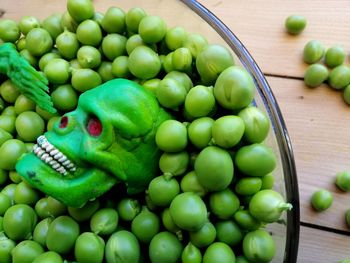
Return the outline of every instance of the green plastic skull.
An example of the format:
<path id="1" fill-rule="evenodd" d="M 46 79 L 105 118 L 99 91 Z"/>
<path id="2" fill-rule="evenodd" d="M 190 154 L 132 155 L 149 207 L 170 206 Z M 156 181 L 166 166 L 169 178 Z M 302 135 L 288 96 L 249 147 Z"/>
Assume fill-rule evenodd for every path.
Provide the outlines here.
<path id="1" fill-rule="evenodd" d="M 16 168 L 19 174 L 34 187 L 70 206 L 78 207 L 106 192 L 118 182 L 125 182 L 128 193 L 133 194 L 143 191 L 157 172 L 160 152 L 155 143 L 155 135 L 157 127 L 165 120 L 170 118 L 169 114 L 161 108 L 153 95 L 134 82 L 124 79 L 114 79 L 84 93 L 80 97 L 76 110 L 66 114 L 54 126 L 52 130 L 39 137 L 32 153 L 24 155 L 17 163 Z"/>

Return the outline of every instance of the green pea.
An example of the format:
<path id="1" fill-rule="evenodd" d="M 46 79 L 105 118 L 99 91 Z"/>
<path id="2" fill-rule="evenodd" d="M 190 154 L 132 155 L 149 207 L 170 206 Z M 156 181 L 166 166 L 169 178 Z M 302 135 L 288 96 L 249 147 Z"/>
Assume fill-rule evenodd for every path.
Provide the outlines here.
<path id="1" fill-rule="evenodd" d="M 187 33 L 184 28 L 180 26 L 176 26 L 169 29 L 167 31 L 164 39 L 167 46 L 170 50 L 175 50 L 182 47 L 187 37 Z"/>
<path id="2" fill-rule="evenodd" d="M 46 240 L 49 227 L 53 220 L 53 218 L 52 217 L 48 217 L 46 218 L 41 220 L 35 227 L 33 233 L 33 240 L 35 241 L 44 247 L 46 246 Z"/>
<path id="3" fill-rule="evenodd" d="M 260 229 L 247 233 L 243 239 L 243 252 L 245 256 L 249 261 L 254 262 L 270 262 L 276 254 L 276 247 L 275 242 L 269 233 L 266 230 Z"/>
<path id="4" fill-rule="evenodd" d="M 36 104 L 30 99 L 25 96 L 25 95 L 22 94 L 18 96 L 15 102 L 15 105 L 14 105 L 17 116 L 18 115 L 23 112 L 26 111 L 31 111 L 35 110 Z"/>
<path id="5" fill-rule="evenodd" d="M 48 263 L 46 262 L 55 263 L 62 263 L 64 262 L 62 258 L 57 252 L 51 251 L 47 251 L 41 254 L 38 257 L 37 256 L 33 262 L 34 263 Z"/>
<path id="6" fill-rule="evenodd" d="M 343 99 L 349 106 L 350 104 L 350 84 L 346 86 L 343 91 Z"/>
<path id="7" fill-rule="evenodd" d="M 11 106 L 8 106 L 3 110 L 2 115 L 7 115 L 17 117 L 17 115 L 15 111 L 15 107 L 10 105 Z"/>
<path id="8" fill-rule="evenodd" d="M 281 216 L 284 211 L 291 210 L 293 206 L 289 203 L 286 203 L 282 195 L 278 192 L 270 189 L 265 189 L 267 190 L 262 190 L 254 194 L 249 203 L 249 211 L 251 215 L 260 221 L 266 223 L 272 223 L 277 221 Z"/>
<path id="9" fill-rule="evenodd" d="M 169 205 L 175 197 L 179 194 L 180 190 L 180 187 L 178 181 L 174 178 L 170 178 L 167 176 L 158 176 L 154 178 L 153 178 L 149 184 L 148 189 L 148 194 L 153 203 L 157 206 L 160 206 L 165 207 Z"/>
<path id="10" fill-rule="evenodd" d="M 215 120 L 212 126 L 212 136 L 214 144 L 215 144 L 223 148 L 230 148 L 238 144 L 243 136 L 245 128 L 244 122 L 239 116 L 231 115 L 227 115 L 219 118 Z"/>
<path id="11" fill-rule="evenodd" d="M 99 199 L 95 199 L 94 201 L 90 201 L 86 203 L 83 207 L 78 208 L 72 207 L 68 207 L 68 209 L 67 209 L 70 216 L 78 222 L 83 222 L 89 220 L 92 216 L 98 209 L 100 207 L 100 203 Z"/>
<path id="12" fill-rule="evenodd" d="M 345 192 L 350 191 L 350 172 L 348 171 L 343 171 L 338 173 L 337 172 L 335 183 L 337 187 L 341 190 Z"/>
<path id="13" fill-rule="evenodd" d="M 309 65 L 305 71 L 304 74 L 304 83 L 308 86 L 313 88 L 319 86 L 327 80 L 328 78 L 329 73 L 327 67 L 321 64 L 317 63 L 311 65 Z"/>
<path id="14" fill-rule="evenodd" d="M 300 34 L 305 28 L 307 24 L 306 18 L 304 16 L 300 15 L 291 15 L 287 17 L 285 21 L 285 27 L 288 33 L 295 35 Z"/>
<path id="15" fill-rule="evenodd" d="M 31 29 L 41 27 L 39 19 L 33 16 L 30 16 L 26 15 L 21 18 L 18 25 L 20 30 L 24 36 L 25 35 L 31 30 Z"/>
<path id="16" fill-rule="evenodd" d="M 136 47 L 141 46 L 145 46 L 152 47 L 150 46 L 144 42 L 139 34 L 135 34 L 131 36 L 127 39 L 127 40 L 125 44 L 126 51 L 129 56 L 131 53 Z"/>
<path id="17" fill-rule="evenodd" d="M 167 30 L 167 26 L 163 19 L 161 18 L 162 17 L 149 15 L 144 17 L 140 20 L 138 31 L 141 37 L 146 43 L 150 43 L 150 44 L 159 42 L 160 41 L 164 38 Z"/>
<path id="18" fill-rule="evenodd" d="M 213 84 L 221 73 L 226 69 L 234 65 L 234 60 L 232 55 L 230 51 L 224 46 L 215 44 L 211 44 L 202 49 L 198 55 L 196 59 L 196 67 L 202 81 L 207 84 Z"/>
<path id="19" fill-rule="evenodd" d="M 115 78 L 115 77 L 112 72 L 112 62 L 108 61 L 102 61 L 100 65 L 97 69 L 97 71 L 100 76 L 102 80 L 102 82 L 106 82 Z"/>
<path id="20" fill-rule="evenodd" d="M 76 34 L 78 41 L 84 45 L 98 46 L 101 43 L 102 39 L 102 31 L 98 23 L 93 20 L 89 19 L 88 19 L 86 20 L 85 20 L 79 24 L 76 30 Z"/>
<path id="21" fill-rule="evenodd" d="M 24 142 L 33 142 L 42 134 L 43 134 L 45 128 L 45 124 L 44 120 L 40 117 L 40 115 L 33 111 L 25 111 L 18 115 L 18 116 L 15 123 L 16 130 L 18 134 Z"/>
<path id="22" fill-rule="evenodd" d="M 71 32 L 76 32 L 76 31 L 78 24 L 71 16 L 68 11 L 64 11 L 66 12 L 63 12 L 60 23 L 61 24 L 61 28 L 69 30 Z"/>
<path id="23" fill-rule="evenodd" d="M 64 58 L 69 60 L 75 58 L 77 55 L 78 50 L 80 45 L 76 34 L 71 32 L 66 29 L 66 30 L 57 36 L 56 41 L 56 47 L 60 53 Z"/>
<path id="24" fill-rule="evenodd" d="M 139 262 L 141 255 L 141 251 L 139 243 L 135 235 L 130 232 L 126 230 L 121 230 L 112 234 L 109 238 L 106 243 L 105 250 L 105 258 L 107 262 Z"/>
<path id="25" fill-rule="evenodd" d="M 3 100 L 9 103 L 14 103 L 19 95 L 20 95 L 20 92 L 17 86 L 9 79 L 7 80 L 5 80 L 0 86 L 0 94 Z M 3 112 L 2 115 L 4 114 Z"/>
<path id="26" fill-rule="evenodd" d="M 128 78 L 132 75 L 131 74 L 128 67 L 128 57 L 126 56 L 119 56 L 114 59 L 112 63 L 112 73 L 115 77 L 122 78 Z"/>
<path id="27" fill-rule="evenodd" d="M 346 55 L 344 48 L 342 46 L 336 45 L 338 46 L 334 46 L 327 49 L 325 55 L 325 63 L 328 67 L 333 68 L 340 65 L 345 61 Z"/>
<path id="28" fill-rule="evenodd" d="M 238 210 L 233 216 L 235 221 L 242 229 L 251 231 L 254 230 L 258 229 L 261 227 L 261 223 L 259 220 L 252 216 L 248 210 Z"/>
<path id="29" fill-rule="evenodd" d="M 237 256 L 236 259 L 236 263 L 250 263 L 247 258 L 243 255 L 239 255 L 241 256 Z"/>
<path id="30" fill-rule="evenodd" d="M 248 106 L 240 111 L 238 115 L 243 121 L 245 127 L 243 137 L 247 142 L 252 143 L 259 143 L 263 141 L 267 136 L 270 128 L 270 121 L 267 115 L 260 109 L 256 107 L 252 106 Z"/>
<path id="31" fill-rule="evenodd" d="M 51 60 L 45 65 L 44 71 L 45 75 L 50 82 L 54 84 L 65 84 L 69 79 L 71 75 L 70 72 L 69 62 L 61 58 L 56 58 Z"/>
<path id="32" fill-rule="evenodd" d="M 214 215 L 220 219 L 228 219 L 232 217 L 239 208 L 240 206 L 240 201 L 236 194 L 229 188 L 224 189 L 224 190 L 211 193 L 209 197 L 209 206 L 211 211 Z"/>
<path id="33" fill-rule="evenodd" d="M 340 65 L 332 69 L 329 75 L 328 82 L 331 87 L 335 89 L 342 89 L 346 87 L 346 86 L 350 84 L 350 67 L 346 65 Z"/>
<path id="34" fill-rule="evenodd" d="M 220 262 L 224 263 L 235 262 L 235 255 L 232 249 L 226 244 L 222 242 L 215 242 L 210 245 L 207 248 L 204 253 L 203 258 L 203 263 L 211 263 Z"/>
<path id="35" fill-rule="evenodd" d="M 141 208 L 139 201 L 137 199 L 133 199 L 128 197 L 126 198 L 121 199 L 117 205 L 117 211 L 119 216 L 121 220 L 128 221 L 132 221 L 139 212 L 140 212 Z"/>
<path id="36" fill-rule="evenodd" d="M 166 120 L 158 127 L 155 138 L 156 143 L 158 147 L 162 150 L 166 152 L 178 152 L 184 150 L 187 145 L 187 131 L 186 126 L 182 123 L 176 120 Z"/>
<path id="37" fill-rule="evenodd" d="M 100 235 L 108 235 L 113 233 L 117 228 L 119 220 L 119 218 L 118 214 L 116 210 L 111 208 L 103 208 L 99 210 L 94 214 L 93 215 L 90 220 L 90 228 L 93 233 Z"/>
<path id="38" fill-rule="evenodd" d="M 321 189 L 314 192 L 311 197 L 311 204 L 313 208 L 317 211 L 323 211 L 327 209 L 332 205 L 333 201 L 333 197 L 332 193 L 327 190 L 323 189 Z"/>
<path id="39" fill-rule="evenodd" d="M 19 27 L 15 21 L 11 19 L 1 19 L 0 22 L 0 39 L 4 41 L 5 42 L 10 42 L 14 43 L 15 42 L 19 39 L 21 32 Z"/>
<path id="40" fill-rule="evenodd" d="M 99 263 L 103 262 L 104 255 L 105 241 L 100 237 L 97 234 L 89 232 L 85 232 L 80 235 L 79 236 L 76 241 L 74 251 L 75 259 L 79 262 L 84 262 Z"/>
<path id="41" fill-rule="evenodd" d="M 235 163 L 238 169 L 242 172 L 247 175 L 254 176 L 262 176 L 267 174 L 271 172 L 275 169 L 277 160 L 274 151 L 270 148 L 262 144 L 257 143 L 241 147 L 237 152 L 235 156 Z"/>
<path id="42" fill-rule="evenodd" d="M 213 93 L 213 89 L 214 88 L 201 85 L 198 85 L 190 89 L 186 96 L 184 105 L 187 112 L 189 114 L 194 117 L 203 117 L 207 116 L 210 112 L 212 112 L 215 107 L 215 98 Z"/>
<path id="43" fill-rule="evenodd" d="M 225 243 L 230 246 L 234 246 L 239 244 L 242 240 L 244 235 L 243 232 L 237 223 L 236 223 L 232 220 L 227 220 L 223 221 L 219 221 L 215 224 L 216 234 L 216 239 L 221 242 Z"/>
<path id="44" fill-rule="evenodd" d="M 51 93 L 51 97 L 54 107 L 59 110 L 66 112 L 70 111 L 76 108 L 78 101 L 78 97 L 77 93 L 70 84 L 64 84 L 66 85 L 61 85 L 55 88 L 55 90 Z"/>
<path id="45" fill-rule="evenodd" d="M 111 34 L 109 34 L 103 38 L 102 43 L 102 49 L 103 53 L 109 60 L 113 61 L 115 58 L 126 54 L 126 43 L 127 39 L 125 36 L 115 33 Z"/>
<path id="46" fill-rule="evenodd" d="M 136 77 L 142 79 L 150 79 L 156 77 L 159 72 L 161 68 L 161 65 L 160 60 L 156 52 L 155 52 L 150 48 L 146 46 L 138 46 L 130 53 L 128 62 L 128 66 L 131 73 Z"/>
<path id="47" fill-rule="evenodd" d="M 192 192 L 202 197 L 206 195 L 207 191 L 199 182 L 197 177 L 195 171 L 190 171 L 183 176 L 180 183 L 180 187 L 183 193 L 184 192 Z"/>
<path id="48" fill-rule="evenodd" d="M 54 251 L 60 254 L 65 254 L 71 251 L 74 247 L 75 242 L 79 235 L 80 229 L 79 224 L 69 216 L 60 216 L 55 218 L 49 226 L 47 233 L 46 245 L 49 250 Z"/>
<path id="49" fill-rule="evenodd" d="M 189 49 L 185 47 L 181 47 L 173 51 L 172 58 L 172 65 L 173 69 L 182 72 L 186 72 L 191 70 L 192 62 L 192 57 L 191 53 Z"/>
<path id="50" fill-rule="evenodd" d="M 11 134 L 4 129 L 0 127 L 0 148 L 2 144 L 8 140 L 13 138 Z"/>
<path id="51" fill-rule="evenodd" d="M 202 117 L 196 119 L 189 124 L 188 129 L 188 136 L 191 143 L 192 144 L 196 147 L 200 149 L 202 149 L 209 145 L 210 142 L 212 138 L 212 126 L 214 122 L 213 118 L 207 117 Z"/>
<path id="52" fill-rule="evenodd" d="M 192 34 L 189 34 L 183 44 L 183 46 L 189 49 L 193 57 L 193 58 L 197 58 L 198 54 L 208 45 L 208 43 L 207 39 L 203 36 L 199 34 L 194 33 L 190 33 Z"/>
<path id="53" fill-rule="evenodd" d="M 156 95 L 157 90 L 159 86 L 159 84 L 161 80 L 158 78 L 152 78 L 154 79 L 150 79 L 143 82 L 142 85 L 145 89 L 149 91 L 155 95 Z"/>
<path id="54" fill-rule="evenodd" d="M 12 203 L 10 197 L 9 197 L 3 193 L 0 192 L 0 216 L 3 216 L 8 208 L 11 207 Z"/>
<path id="55" fill-rule="evenodd" d="M 0 232 L 0 257 L 3 263 L 12 263 L 12 257 L 11 252 L 16 245 L 16 243 L 12 240 L 7 237 L 4 232 Z"/>
<path id="56" fill-rule="evenodd" d="M 350 209 L 348 209 L 345 214 L 345 220 L 348 226 L 350 227 Z"/>
<path id="57" fill-rule="evenodd" d="M 200 250 L 190 242 L 185 246 L 185 247 L 182 252 L 181 257 L 181 262 L 186 263 L 201 263 L 202 261 L 202 255 Z"/>
<path id="58" fill-rule="evenodd" d="M 143 9 L 139 7 L 136 7 L 129 9 L 125 15 L 125 22 L 127 29 L 128 30 L 134 33 L 137 33 L 138 31 L 139 24 L 142 19 L 143 18 L 147 15 L 144 9 Z"/>
<path id="59" fill-rule="evenodd" d="M 236 66 L 232 66 L 225 69 L 218 77 L 215 83 L 214 88 L 214 95 L 218 103 L 223 107 L 227 109 L 236 110 L 241 109 L 248 106 L 252 101 L 254 97 L 255 93 L 255 87 L 254 82 L 251 76 L 244 68 Z"/>
<path id="60" fill-rule="evenodd" d="M 145 243 L 149 243 L 155 235 L 159 232 L 160 228 L 160 220 L 158 216 L 154 213 L 150 211 L 149 210 L 145 205 L 142 210 L 132 221 L 131 226 L 131 230 L 133 234 L 137 237 L 140 242 Z"/>
<path id="61" fill-rule="evenodd" d="M 177 262 L 180 260 L 183 249 L 183 245 L 182 244 L 175 235 L 167 231 L 163 231 L 155 235 L 151 241 L 149 247 L 149 255 L 151 262 L 155 263 L 172 262 Z"/>
<path id="62" fill-rule="evenodd" d="M 193 84 L 191 78 L 186 73 L 177 71 L 172 71 L 168 73 L 164 76 L 164 79 L 170 78 L 175 80 L 179 83 L 185 88 L 188 93 L 191 88 L 192 90 Z"/>
<path id="63" fill-rule="evenodd" d="M 1 193 L 2 193 L 9 197 L 11 201 L 11 204 L 14 205 L 14 194 L 17 184 L 13 183 L 10 183 L 6 185 L 1 191 Z"/>
<path id="64" fill-rule="evenodd" d="M 319 61 L 323 58 L 325 52 L 325 48 L 323 44 L 320 41 L 316 40 L 312 40 L 308 42 L 307 43 L 304 47 L 303 52 L 303 59 L 305 63 L 311 64 L 315 63 Z"/>
<path id="65" fill-rule="evenodd" d="M 179 226 L 182 229 L 189 231 L 195 231 L 200 229 L 207 221 L 207 209 L 203 200 L 199 196 L 194 193 L 190 192 L 184 192 L 186 193 L 181 193 L 176 196 L 172 201 L 170 205 L 170 214 L 175 224 Z M 192 220 L 188 220 L 189 217 Z"/>
<path id="66" fill-rule="evenodd" d="M 174 79 L 170 78 L 163 78 L 159 83 L 158 87 L 156 91 L 156 96 L 159 102 L 163 107 L 171 109 L 176 110 L 185 102 L 186 98 L 187 92 L 184 86 L 183 86 L 178 82 Z"/>
<path id="67" fill-rule="evenodd" d="M 23 51 L 21 50 L 25 49 L 26 45 L 26 42 L 25 37 L 23 37 L 17 40 L 19 41 L 16 42 L 17 50 L 19 51 Z"/>
<path id="68" fill-rule="evenodd" d="M 164 174 L 168 174 L 172 176 L 175 176 L 183 174 L 187 169 L 189 164 L 189 156 L 188 152 L 184 151 L 180 151 L 182 152 L 172 153 L 168 153 L 164 152 L 161 156 L 159 160 L 159 165 L 160 169 Z"/>
<path id="69" fill-rule="evenodd" d="M 95 71 L 91 69 L 85 68 L 87 69 L 78 69 L 73 72 L 71 80 L 71 84 L 75 90 L 79 92 L 83 92 L 96 87 L 100 85 L 102 82 L 102 80 L 99 74 Z"/>
<path id="70" fill-rule="evenodd" d="M 54 13 L 46 18 L 42 21 L 42 27 L 49 32 L 49 33 L 53 40 L 56 40 L 58 35 L 62 33 L 63 32 L 63 28 L 61 26 L 61 19 L 62 15 L 58 13 Z"/>
<path id="71" fill-rule="evenodd" d="M 44 110 L 37 105 L 36 104 L 35 111 L 46 121 L 47 121 L 53 117 L 57 117 L 58 114 L 56 113 L 53 114 L 45 110 Z"/>
<path id="72" fill-rule="evenodd" d="M 275 177 L 272 173 L 268 173 L 270 174 L 267 174 L 261 177 L 262 183 L 261 190 L 266 189 L 272 189 L 274 185 Z"/>
<path id="73" fill-rule="evenodd" d="M 17 204 L 12 206 L 5 212 L 4 217 L 3 225 L 4 231 L 7 236 L 13 240 L 17 241 L 27 239 L 32 239 L 32 233 L 37 222 L 37 216 L 35 213 L 34 209 L 27 205 L 23 204 Z"/>
<path id="74" fill-rule="evenodd" d="M 207 246 L 211 244 L 216 238 L 216 229 L 214 225 L 210 222 L 208 221 L 198 230 L 189 232 L 190 242 L 195 246 L 199 248 L 202 248 Z"/>
<path id="75" fill-rule="evenodd" d="M 225 150 L 216 146 L 208 146 L 201 151 L 195 161 L 194 168 L 198 178 L 198 180 L 202 186 L 206 188 L 210 191 L 219 191 L 223 190 L 230 184 L 232 180 L 234 175 L 233 162 L 231 157 L 229 153 Z"/>
<path id="76" fill-rule="evenodd" d="M 240 195 L 252 195 L 256 193 L 261 189 L 262 183 L 262 179 L 258 177 L 242 177 L 244 178 L 240 178 L 236 183 L 235 188 L 236 193 L 237 193 Z"/>
<path id="77" fill-rule="evenodd" d="M 4 115 L 0 115 L 0 128 L 6 132 L 10 134 L 14 134 L 16 130 L 15 125 L 16 121 L 16 117 L 14 116 L 6 115 L 2 114 Z"/>
<path id="78" fill-rule="evenodd" d="M 17 161 L 22 155 L 22 154 L 26 153 L 26 148 L 25 144 L 21 141 L 17 139 L 10 139 L 3 143 L 0 148 L 0 158 L 1 160 L 0 165 L 0 169 L 13 170 L 15 169 L 15 166 Z"/>
<path id="79" fill-rule="evenodd" d="M 37 257 L 41 255 L 44 251 L 43 247 L 38 243 L 34 241 L 30 240 L 24 240 L 26 241 L 22 241 L 16 245 L 11 252 L 12 256 L 12 259 L 13 263 L 32 263 Z"/>
<path id="80" fill-rule="evenodd" d="M 33 55 L 26 47 L 25 49 L 23 49 L 19 52 L 21 56 L 27 60 L 32 67 L 36 68 L 38 65 L 38 57 Z"/>
<path id="81" fill-rule="evenodd" d="M 101 24 L 102 28 L 108 33 L 117 33 L 122 34 L 125 30 L 125 19 L 126 15 L 124 11 L 121 9 L 117 7 L 109 7 L 104 16 L 102 19 Z"/>
<path id="82" fill-rule="evenodd" d="M 40 196 L 38 191 L 29 186 L 29 184 L 23 181 L 22 180 L 17 186 L 15 190 L 14 197 L 14 199 L 15 203 L 20 204 L 34 205 L 38 200 L 39 200 Z"/>
<path id="83" fill-rule="evenodd" d="M 35 56 L 41 56 L 46 53 L 50 51 L 53 46 L 53 41 L 50 34 L 45 29 L 41 28 L 33 28 L 33 29 L 29 31 L 26 37 L 26 47 L 29 52 Z"/>
<path id="84" fill-rule="evenodd" d="M 94 68 L 98 67 L 101 63 L 101 55 L 97 48 L 90 46 L 82 46 L 82 47 L 78 49 L 77 56 L 78 61 L 81 67 L 84 68 Z"/>
<path id="85" fill-rule="evenodd" d="M 61 58 L 61 55 L 58 53 L 54 52 L 50 52 L 45 54 L 39 59 L 38 66 L 39 64 L 39 69 L 42 71 L 44 71 L 45 66 L 53 59 L 57 58 Z"/>
<path id="86" fill-rule="evenodd" d="M 179 236 L 183 235 L 182 234 L 182 231 L 174 222 L 172 218 L 170 213 L 170 209 L 168 208 L 166 208 L 162 211 L 161 216 L 162 224 L 165 228 L 168 231 L 176 234 Z M 181 241 L 181 238 L 180 239 Z"/>
<path id="87" fill-rule="evenodd" d="M 78 23 L 90 18 L 92 18 L 94 14 L 94 7 L 92 2 L 88 0 L 68 0 L 67 3 L 67 9 L 72 18 Z"/>

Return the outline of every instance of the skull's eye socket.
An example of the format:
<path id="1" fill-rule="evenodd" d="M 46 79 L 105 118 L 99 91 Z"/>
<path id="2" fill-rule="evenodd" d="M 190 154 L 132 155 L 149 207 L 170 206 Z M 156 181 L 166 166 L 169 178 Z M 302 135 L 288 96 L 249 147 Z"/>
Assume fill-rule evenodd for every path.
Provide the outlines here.
<path id="1" fill-rule="evenodd" d="M 88 121 L 87 126 L 87 130 L 90 135 L 95 136 L 99 136 L 101 134 L 102 130 L 102 125 L 100 121 L 97 117 L 93 116 L 91 116 Z"/>
<path id="2" fill-rule="evenodd" d="M 60 119 L 59 128 L 66 128 L 68 124 L 68 117 L 64 116 Z"/>

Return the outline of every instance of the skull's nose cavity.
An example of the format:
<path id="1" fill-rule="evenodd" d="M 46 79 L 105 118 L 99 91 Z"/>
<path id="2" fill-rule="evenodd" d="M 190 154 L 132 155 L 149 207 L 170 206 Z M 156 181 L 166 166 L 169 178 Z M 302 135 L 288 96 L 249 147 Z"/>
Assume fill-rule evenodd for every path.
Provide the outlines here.
<path id="1" fill-rule="evenodd" d="M 64 116 L 60 119 L 59 128 L 63 129 L 67 127 L 68 123 L 68 117 L 66 116 Z"/>

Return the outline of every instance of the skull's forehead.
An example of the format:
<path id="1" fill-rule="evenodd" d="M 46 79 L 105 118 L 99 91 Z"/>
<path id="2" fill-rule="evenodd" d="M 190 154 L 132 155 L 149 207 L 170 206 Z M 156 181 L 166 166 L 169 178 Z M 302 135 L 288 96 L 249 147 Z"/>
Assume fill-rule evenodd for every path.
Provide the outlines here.
<path id="1" fill-rule="evenodd" d="M 125 138 L 133 138 L 143 136 L 152 130 L 155 122 L 159 113 L 159 106 L 154 95 L 135 82 L 124 79 L 114 79 L 84 93 L 80 96 L 77 108 L 79 111 L 83 110 L 88 114 L 92 114 L 99 118 L 102 124 L 111 123 L 121 136 Z"/>

